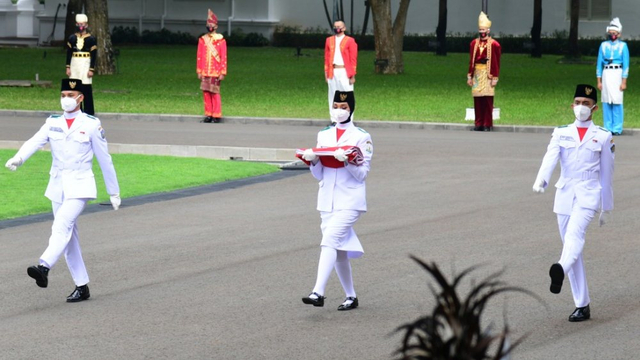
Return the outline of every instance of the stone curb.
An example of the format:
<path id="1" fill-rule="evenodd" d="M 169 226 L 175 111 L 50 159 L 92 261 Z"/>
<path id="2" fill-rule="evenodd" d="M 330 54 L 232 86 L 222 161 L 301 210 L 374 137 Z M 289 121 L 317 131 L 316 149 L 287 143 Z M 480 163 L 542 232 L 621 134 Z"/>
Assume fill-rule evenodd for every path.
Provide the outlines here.
<path id="1" fill-rule="evenodd" d="M 386 121 L 356 120 L 355 123 L 361 125 L 365 128 L 405 129 L 428 130 L 461 130 L 468 131 L 473 125 L 470 123 L 434 123 L 403 121 Z M 282 118 L 256 117 L 224 117 L 220 123 L 240 124 L 286 125 L 291 126 L 322 126 L 328 124 L 328 120 L 320 119 Z M 203 116 L 189 115 L 161 114 L 139 114 L 117 113 L 100 113 L 96 116 L 102 120 L 155 121 L 182 122 L 199 122 Z M 549 126 L 494 125 L 494 131 L 499 132 L 542 133 L 551 133 L 555 127 Z M 58 113 L 60 112 L 40 111 L 10 110 L 0 110 L 0 116 L 31 117 L 46 117 L 53 113 Z M 636 130 L 625 130 L 625 134 L 631 132 Z"/>
<path id="2" fill-rule="evenodd" d="M 274 163 L 282 168 L 296 168 L 302 161 L 295 161 L 295 149 L 277 148 L 260 148 L 238 147 L 214 146 L 169 145 L 143 144 L 131 144 L 109 143 L 109 152 L 112 154 L 134 154 L 167 156 L 186 157 L 196 157 L 213 159 L 243 161 L 249 161 Z M 19 149 L 25 141 L 0 141 L 0 148 L 7 149 Z M 50 151 L 49 145 L 44 145 L 43 150 Z"/>
<path id="3" fill-rule="evenodd" d="M 459 130 L 468 131 L 474 126 L 471 122 L 463 123 L 436 123 L 401 121 L 385 121 L 358 120 L 354 122 L 365 128 L 432 130 Z M 327 125 L 329 121 L 322 119 L 284 118 L 254 117 L 224 117 L 220 123 L 240 124 L 286 125 L 291 126 L 320 126 Z M 116 113 L 100 113 L 96 116 L 103 120 L 154 121 L 181 122 L 200 122 L 203 116 L 195 115 L 154 114 Z M 525 133 L 551 133 L 555 126 L 503 125 L 495 125 L 493 131 L 498 132 Z M 60 112 L 43 111 L 12 110 L 0 110 L 0 116 L 31 117 L 46 117 Z M 640 134 L 640 129 L 627 129 L 623 131 L 623 135 L 633 135 Z"/>
<path id="4" fill-rule="evenodd" d="M 120 153 L 210 158 L 215 159 L 269 162 L 275 163 L 284 169 L 305 169 L 301 161 L 291 161 L 296 149 L 274 148 L 259 148 L 210 146 L 143 144 L 127 144 L 109 143 L 110 153 Z M 358 120 L 354 122 L 368 129 L 382 128 L 387 129 L 438 130 L 448 130 L 467 131 L 472 128 L 472 124 L 383 121 Z M 237 124 L 252 124 L 302 126 L 313 126 L 320 127 L 328 124 L 327 120 L 312 119 L 251 117 L 224 117 L 220 123 Z M 106 120 L 190 122 L 199 122 L 202 117 L 191 115 L 99 113 L 98 118 Z M 493 127 L 495 132 L 525 133 L 551 133 L 555 127 L 549 126 L 498 125 Z M 7 110 L 0 110 L 0 116 L 29 117 L 46 117 L 55 112 L 41 111 Z M 18 149 L 22 145 L 23 141 L 0 141 L 0 148 Z M 640 129 L 624 130 L 623 135 L 635 135 Z M 217 126 L 204 123 L 203 126 Z"/>

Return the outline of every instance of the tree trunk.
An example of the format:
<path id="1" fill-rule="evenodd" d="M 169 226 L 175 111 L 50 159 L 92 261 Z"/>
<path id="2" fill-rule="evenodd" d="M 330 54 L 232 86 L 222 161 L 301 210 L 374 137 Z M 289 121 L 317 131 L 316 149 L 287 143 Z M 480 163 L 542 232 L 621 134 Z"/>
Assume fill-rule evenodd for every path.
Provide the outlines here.
<path id="1" fill-rule="evenodd" d="M 436 54 L 442 56 L 446 56 L 447 54 L 446 40 L 447 20 L 447 0 L 439 0 L 439 16 L 438 25 L 436 31 L 438 45 L 437 46 Z"/>
<path id="2" fill-rule="evenodd" d="M 84 13 L 83 9 L 85 6 L 85 0 L 68 0 L 65 23 L 64 41 L 63 43 L 66 50 L 66 44 L 70 36 L 76 32 L 76 26 L 75 18 L 76 14 Z"/>
<path id="3" fill-rule="evenodd" d="M 370 4 L 368 0 L 365 0 L 365 12 L 363 25 L 362 30 L 362 34 L 360 34 L 364 37 L 366 35 L 366 31 L 368 26 L 368 22 L 370 11 Z"/>
<path id="4" fill-rule="evenodd" d="M 579 18 L 580 0 L 571 0 L 570 17 L 570 26 L 569 41 L 568 52 L 567 57 L 576 59 L 580 58 L 580 53 L 578 45 L 578 34 Z"/>
<path id="5" fill-rule="evenodd" d="M 114 53 L 109 30 L 108 15 L 108 9 L 107 0 L 86 0 L 87 12 L 92 35 L 96 37 L 97 43 L 97 56 L 95 69 L 99 75 L 111 75 L 115 73 Z"/>
<path id="6" fill-rule="evenodd" d="M 398 74 L 404 72 L 402 53 L 404 33 L 410 0 L 401 0 L 395 20 L 392 25 L 391 16 L 391 0 L 369 0 L 373 17 L 376 58 L 376 73 L 387 74 Z"/>
<path id="7" fill-rule="evenodd" d="M 532 49 L 531 56 L 537 58 L 542 58 L 541 38 L 542 18 L 542 0 L 534 0 L 534 15 L 533 24 L 531 32 L 531 38 L 533 45 Z"/>

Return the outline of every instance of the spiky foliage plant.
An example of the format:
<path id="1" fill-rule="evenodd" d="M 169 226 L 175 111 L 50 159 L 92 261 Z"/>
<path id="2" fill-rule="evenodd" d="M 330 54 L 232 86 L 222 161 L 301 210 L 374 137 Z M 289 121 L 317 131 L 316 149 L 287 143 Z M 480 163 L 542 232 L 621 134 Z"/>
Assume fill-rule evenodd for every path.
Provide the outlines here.
<path id="1" fill-rule="evenodd" d="M 510 345 L 509 338 L 509 330 L 506 324 L 500 333 L 493 334 L 487 329 L 482 329 L 480 322 L 482 314 L 488 301 L 500 293 L 515 291 L 525 293 L 538 299 L 536 295 L 522 288 L 509 286 L 505 282 L 498 280 L 503 271 L 493 273 L 477 284 L 473 284 L 466 298 L 462 299 L 457 292 L 457 288 L 463 278 L 478 267 L 474 266 L 463 271 L 450 283 L 441 272 L 435 262 L 427 263 L 415 257 L 410 257 L 420 265 L 435 279 L 440 288 L 438 292 L 430 283 L 429 287 L 436 300 L 436 305 L 431 314 L 419 318 L 414 322 L 405 324 L 397 328 L 396 332 L 404 332 L 402 344 L 397 352 L 402 360 L 464 360 L 507 359 L 513 348 L 521 342 L 524 336 Z M 498 346 L 490 346 L 498 341 Z"/>

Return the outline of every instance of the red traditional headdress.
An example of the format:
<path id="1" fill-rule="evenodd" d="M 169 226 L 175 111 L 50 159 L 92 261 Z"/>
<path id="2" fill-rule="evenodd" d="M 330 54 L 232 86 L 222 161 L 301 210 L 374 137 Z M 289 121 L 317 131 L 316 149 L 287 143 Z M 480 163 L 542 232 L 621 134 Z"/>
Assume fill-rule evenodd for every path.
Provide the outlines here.
<path id="1" fill-rule="evenodd" d="M 218 21 L 218 20 L 215 14 L 209 9 L 208 10 L 208 16 L 206 25 L 209 26 L 217 25 Z"/>

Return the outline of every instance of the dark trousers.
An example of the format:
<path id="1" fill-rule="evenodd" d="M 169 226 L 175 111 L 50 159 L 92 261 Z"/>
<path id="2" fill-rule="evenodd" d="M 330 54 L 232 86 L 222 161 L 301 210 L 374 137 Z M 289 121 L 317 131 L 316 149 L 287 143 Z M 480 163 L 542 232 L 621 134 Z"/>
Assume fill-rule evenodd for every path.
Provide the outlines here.
<path id="1" fill-rule="evenodd" d="M 84 113 L 91 115 L 95 115 L 94 105 L 92 92 L 92 88 L 91 84 L 87 84 L 83 86 L 83 93 L 84 97 L 82 109 Z"/>
<path id="2" fill-rule="evenodd" d="M 478 127 L 490 128 L 493 127 L 493 108 L 494 96 L 483 96 L 481 97 L 474 97 L 475 126 Z"/>

